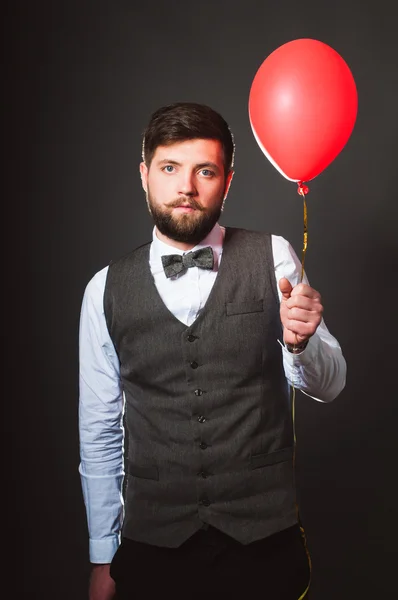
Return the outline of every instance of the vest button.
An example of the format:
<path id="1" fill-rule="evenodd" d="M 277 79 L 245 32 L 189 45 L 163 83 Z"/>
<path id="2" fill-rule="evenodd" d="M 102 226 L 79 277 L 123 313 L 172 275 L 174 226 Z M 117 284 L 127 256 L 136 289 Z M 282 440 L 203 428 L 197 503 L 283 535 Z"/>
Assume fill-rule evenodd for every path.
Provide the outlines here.
<path id="1" fill-rule="evenodd" d="M 204 442 L 201 442 L 200 445 L 200 447 L 202 450 L 207 449 L 208 445 Z"/>
<path id="2" fill-rule="evenodd" d="M 200 415 L 197 420 L 199 421 L 197 422 L 204 423 L 206 420 L 205 416 L 201 415 Z"/>
<path id="3" fill-rule="evenodd" d="M 199 476 L 203 478 L 207 478 L 208 476 L 208 474 L 204 471 L 202 471 L 198 473 L 198 477 Z"/>
<path id="4" fill-rule="evenodd" d="M 200 500 L 200 504 L 206 507 L 210 506 L 211 503 L 210 502 L 208 498 L 206 497 L 205 497 Z"/>
<path id="5" fill-rule="evenodd" d="M 192 369 L 196 369 L 199 366 L 197 362 L 196 361 L 192 361 L 190 364 L 190 365 Z"/>
<path id="6" fill-rule="evenodd" d="M 194 392 L 196 396 L 201 396 L 203 394 L 203 390 L 199 388 L 200 389 L 196 389 Z"/>
<path id="7" fill-rule="evenodd" d="M 196 338 L 196 336 L 195 336 L 191 334 L 187 336 L 189 337 L 187 338 L 189 342 L 194 342 Z"/>

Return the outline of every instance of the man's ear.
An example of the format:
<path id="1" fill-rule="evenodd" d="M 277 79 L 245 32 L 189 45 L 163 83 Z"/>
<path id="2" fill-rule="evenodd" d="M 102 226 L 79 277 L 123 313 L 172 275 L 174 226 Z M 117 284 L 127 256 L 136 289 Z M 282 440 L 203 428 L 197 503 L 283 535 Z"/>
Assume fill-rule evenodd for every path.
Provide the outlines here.
<path id="1" fill-rule="evenodd" d="M 148 173 L 148 169 L 145 163 L 146 162 L 141 162 L 140 165 L 140 171 L 142 186 L 145 192 L 147 193 L 147 185 Z"/>
<path id="2" fill-rule="evenodd" d="M 234 173 L 235 172 L 231 169 L 228 174 L 226 180 L 224 194 L 224 200 L 225 200 L 228 194 L 232 180 Z"/>

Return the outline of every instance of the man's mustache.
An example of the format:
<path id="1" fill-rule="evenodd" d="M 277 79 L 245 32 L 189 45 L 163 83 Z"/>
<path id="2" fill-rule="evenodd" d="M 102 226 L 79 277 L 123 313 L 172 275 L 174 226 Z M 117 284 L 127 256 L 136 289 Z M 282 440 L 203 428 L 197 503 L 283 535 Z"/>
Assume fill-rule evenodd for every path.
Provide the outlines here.
<path id="1" fill-rule="evenodd" d="M 167 207 L 172 208 L 178 207 L 182 205 L 187 206 L 194 209 L 199 211 L 203 211 L 204 209 L 201 204 L 194 199 L 195 198 L 185 197 L 181 197 L 167 204 Z"/>

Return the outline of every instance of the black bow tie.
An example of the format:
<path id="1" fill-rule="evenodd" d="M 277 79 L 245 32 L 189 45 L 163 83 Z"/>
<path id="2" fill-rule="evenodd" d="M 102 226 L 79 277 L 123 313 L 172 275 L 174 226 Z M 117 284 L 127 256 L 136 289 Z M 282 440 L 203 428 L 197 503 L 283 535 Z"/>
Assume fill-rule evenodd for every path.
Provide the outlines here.
<path id="1" fill-rule="evenodd" d="M 198 250 L 189 252 L 183 255 L 165 255 L 161 257 L 166 277 L 169 278 L 178 274 L 188 268 L 196 266 L 205 269 L 213 270 L 214 260 L 213 251 L 210 246 Z"/>

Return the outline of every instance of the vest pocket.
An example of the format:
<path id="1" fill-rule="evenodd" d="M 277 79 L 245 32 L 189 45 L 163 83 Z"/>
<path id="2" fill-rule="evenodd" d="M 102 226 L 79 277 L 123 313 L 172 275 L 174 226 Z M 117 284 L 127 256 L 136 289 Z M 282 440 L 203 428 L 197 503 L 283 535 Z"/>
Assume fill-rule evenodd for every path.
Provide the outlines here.
<path id="1" fill-rule="evenodd" d="M 226 313 L 228 316 L 233 315 L 244 314 L 258 312 L 264 312 L 263 300 L 261 299 L 259 300 L 253 300 L 237 302 L 226 302 Z"/>
<path id="2" fill-rule="evenodd" d="M 146 466 L 137 465 L 133 464 L 128 464 L 128 474 L 136 477 L 146 479 L 159 480 L 159 474 L 158 469 L 156 465 Z"/>
<path id="3" fill-rule="evenodd" d="M 264 453 L 253 455 L 251 455 L 250 463 L 250 468 L 254 469 L 287 461 L 292 459 L 293 455 L 293 447 L 288 447 L 269 453 Z"/>

